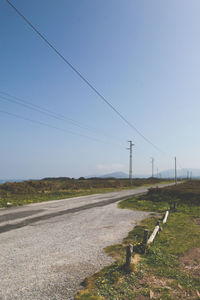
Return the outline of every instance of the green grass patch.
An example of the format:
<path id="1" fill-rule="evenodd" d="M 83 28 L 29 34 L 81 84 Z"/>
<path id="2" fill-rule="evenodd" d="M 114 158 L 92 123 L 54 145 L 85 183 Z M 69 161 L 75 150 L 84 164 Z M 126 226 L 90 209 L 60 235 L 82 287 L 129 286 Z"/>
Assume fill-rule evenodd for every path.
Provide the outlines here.
<path id="1" fill-rule="evenodd" d="M 129 209 L 143 211 L 158 212 L 162 212 L 164 211 L 170 207 L 169 203 L 167 201 L 159 202 L 148 200 L 148 198 L 143 195 L 144 196 L 139 196 L 131 197 L 123 201 L 118 204 L 118 207 L 122 209 Z"/>
<path id="2" fill-rule="evenodd" d="M 131 186 L 129 180 L 125 179 L 103 179 L 99 178 L 89 179 L 80 179 L 58 178 L 49 178 L 51 179 L 36 180 L 32 180 L 21 182 L 8 182 L 0 185 L 0 207 L 4 207 L 15 206 L 46 201 L 53 200 L 69 198 L 78 196 L 82 196 L 99 193 L 103 193 L 110 192 L 127 189 L 134 189 L 140 186 L 148 186 L 160 183 L 167 183 L 171 181 L 162 181 L 158 179 L 138 179 L 134 180 Z"/>
<path id="3" fill-rule="evenodd" d="M 154 299 L 199 299 L 198 293 L 200 293 L 200 266 L 197 274 L 192 271 L 199 267 L 196 261 L 200 261 L 200 257 L 190 257 L 190 251 L 197 248 L 200 249 L 200 221 L 200 206 L 200 181 L 187 182 L 178 186 L 169 188 L 165 188 L 161 191 L 157 189 L 152 189 L 147 195 L 134 197 L 125 200 L 120 202 L 119 207 L 124 209 L 126 208 L 158 212 L 158 215 L 144 220 L 131 231 L 121 244 L 109 246 L 104 250 L 115 259 L 115 263 L 105 268 L 90 278 L 85 281 L 85 289 L 76 295 L 77 300 L 87 299 L 92 300 L 92 297 L 101 297 L 93 299 L 123 300 L 126 299 L 149 299 L 150 297 Z M 178 202 L 177 211 L 173 212 L 171 211 L 167 222 L 152 244 L 147 249 L 146 253 L 141 256 L 142 258 L 134 269 L 134 272 L 127 272 L 124 267 L 126 247 L 129 243 L 133 244 L 142 240 L 144 229 L 148 229 L 152 231 L 155 226 L 157 220 L 165 209 L 169 208 L 174 202 Z M 180 260 L 186 258 L 186 265 Z M 84 299 L 85 291 L 88 296 Z M 192 187 L 194 187 L 194 193 Z"/>

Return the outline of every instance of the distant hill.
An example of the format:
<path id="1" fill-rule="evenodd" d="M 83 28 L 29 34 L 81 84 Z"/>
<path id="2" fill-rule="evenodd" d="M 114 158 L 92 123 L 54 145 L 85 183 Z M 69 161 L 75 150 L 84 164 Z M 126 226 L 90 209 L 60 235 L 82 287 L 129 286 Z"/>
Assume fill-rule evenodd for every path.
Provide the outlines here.
<path id="1" fill-rule="evenodd" d="M 129 177 L 128 174 L 127 174 L 123 172 L 114 172 L 112 173 L 111 173 L 99 176 L 101 178 L 128 178 Z"/>
<path id="2" fill-rule="evenodd" d="M 125 179 L 129 177 L 128 174 L 118 171 L 120 172 L 115 172 L 101 175 L 99 174 L 92 175 L 88 176 L 85 176 L 86 179 L 93 178 L 112 178 Z"/>
<path id="3" fill-rule="evenodd" d="M 86 176 L 85 178 L 94 178 L 92 177 L 101 178 L 110 178 L 125 179 L 129 178 L 129 175 L 123 172 L 112 172 L 114 173 L 110 173 L 101 175 L 98 174 L 90 176 Z M 146 174 L 133 174 L 133 178 L 149 178 L 150 176 Z"/>
<path id="4" fill-rule="evenodd" d="M 183 178 L 187 178 L 189 174 L 189 177 L 198 178 L 200 178 L 200 169 L 190 168 L 186 169 L 186 168 L 182 169 L 178 169 L 177 172 L 177 176 Z M 173 178 L 174 176 L 174 169 L 168 169 L 170 170 L 165 170 L 159 173 L 158 176 L 164 178 Z"/>
<path id="5" fill-rule="evenodd" d="M 178 169 L 177 172 L 177 176 L 180 178 L 187 178 L 187 176 L 198 179 L 200 178 L 200 169 L 194 168 L 185 168 L 183 169 Z M 120 172 L 114 172 L 106 174 L 101 175 L 97 174 L 89 176 L 85 176 L 86 179 L 91 178 L 108 178 L 125 179 L 130 177 L 127 173 L 118 171 Z M 174 178 L 174 169 L 168 169 L 170 170 L 166 170 L 159 172 L 157 175 L 155 172 L 154 177 L 155 177 L 162 178 Z M 0 184 L 2 184 L 6 182 L 21 182 L 29 180 L 30 179 L 0 179 Z M 57 181 L 71 179 L 73 178 L 68 177 L 55 177 L 57 178 L 51 177 L 40 179 L 42 180 Z M 137 174 L 133 173 L 133 178 L 149 178 L 150 176 L 151 175 L 145 174 Z"/>
<path id="6" fill-rule="evenodd" d="M 194 178 L 200 178 L 200 169 L 192 168 L 187 168 L 189 169 L 183 168 L 185 169 L 177 169 L 177 177 L 182 178 L 187 178 L 188 176 Z M 84 178 L 90 178 L 94 177 L 99 178 L 117 178 L 122 179 L 129 178 L 129 175 L 123 172 L 112 172 L 114 173 L 110 173 L 101 175 L 97 174 L 92 176 L 87 176 Z M 166 170 L 159 172 L 157 175 L 155 172 L 154 177 L 163 178 L 174 178 L 174 169 L 168 169 L 170 170 Z M 150 175 L 146 174 L 134 174 L 133 172 L 133 178 L 147 178 L 151 177 Z"/>
<path id="7" fill-rule="evenodd" d="M 112 172 L 114 173 L 102 174 L 104 175 L 97 174 L 89 176 L 85 176 L 85 178 L 110 178 L 125 179 L 129 178 L 129 175 L 127 173 L 121 172 Z M 133 173 L 133 178 L 147 178 L 152 177 L 148 174 L 137 174 Z"/>

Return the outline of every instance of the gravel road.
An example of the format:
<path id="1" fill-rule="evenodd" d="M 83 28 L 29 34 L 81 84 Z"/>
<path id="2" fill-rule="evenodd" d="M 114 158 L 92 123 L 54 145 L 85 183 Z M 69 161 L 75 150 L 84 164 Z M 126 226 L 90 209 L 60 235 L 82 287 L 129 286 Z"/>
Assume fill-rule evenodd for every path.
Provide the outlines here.
<path id="1" fill-rule="evenodd" d="M 117 243 L 121 241 L 133 227 L 136 223 L 148 215 L 149 213 L 117 209 L 117 201 L 130 195 L 145 192 L 147 188 L 139 188 L 135 190 L 129 190 L 104 194 L 94 195 L 28 205 L 23 207 L 4 209 L 0 209 L 0 299 L 5 300 L 59 300 L 63 299 L 68 300 L 73 299 L 76 292 L 83 280 L 106 265 L 112 262 L 112 259 L 105 254 L 103 248 L 109 245 Z"/>

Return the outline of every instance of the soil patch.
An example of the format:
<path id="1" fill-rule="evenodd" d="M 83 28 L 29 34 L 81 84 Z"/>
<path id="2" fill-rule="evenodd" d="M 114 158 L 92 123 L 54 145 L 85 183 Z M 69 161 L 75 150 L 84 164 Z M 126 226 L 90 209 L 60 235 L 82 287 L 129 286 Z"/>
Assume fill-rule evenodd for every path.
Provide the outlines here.
<path id="1" fill-rule="evenodd" d="M 200 225 L 200 218 L 196 218 L 194 221 L 196 225 Z"/>
<path id="2" fill-rule="evenodd" d="M 199 277 L 200 275 L 200 248 L 193 248 L 188 251 L 182 256 L 180 258 L 180 262 L 183 267 L 184 267 L 185 271 L 196 277 Z"/>

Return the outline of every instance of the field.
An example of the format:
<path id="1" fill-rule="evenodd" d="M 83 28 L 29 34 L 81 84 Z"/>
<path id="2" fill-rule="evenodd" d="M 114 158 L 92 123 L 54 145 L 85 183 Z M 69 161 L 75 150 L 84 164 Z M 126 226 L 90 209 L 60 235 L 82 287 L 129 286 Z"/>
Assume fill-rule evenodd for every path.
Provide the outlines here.
<path id="1" fill-rule="evenodd" d="M 62 178 L 46 178 L 41 180 L 30 180 L 22 182 L 8 182 L 0 185 L 0 207 L 4 207 L 21 205 L 30 203 L 46 201 L 72 197 L 92 194 L 97 193 L 109 192 L 119 190 L 130 188 L 136 188 L 136 187 L 160 183 L 164 183 L 164 181 L 159 179 L 154 178 L 144 179 L 134 179 L 131 187 L 128 179 L 103 179 L 99 178 L 87 179 L 82 178 L 78 179 Z"/>
<path id="2" fill-rule="evenodd" d="M 101 300 L 105 299 L 112 300 L 119 300 L 136 299 L 140 300 L 151 299 L 200 299 L 200 193 L 200 181 L 188 181 L 179 185 L 160 189 L 155 188 L 150 190 L 147 195 L 132 197 L 119 203 L 118 207 L 155 212 L 151 216 L 133 229 L 121 244 L 107 247 L 105 251 L 115 259 L 114 263 L 100 271 L 100 272 L 85 280 L 84 285 L 85 289 L 78 292 L 76 300 Z M 177 207 L 175 211 L 171 210 L 168 219 L 167 224 L 163 225 L 163 229 L 156 238 L 154 242 L 147 249 L 146 254 L 141 254 L 137 247 L 137 243 L 142 241 L 144 229 L 153 230 L 158 219 L 163 215 L 165 210 L 173 206 L 177 202 Z M 134 245 L 137 253 L 134 258 L 131 271 L 127 271 L 124 267 L 126 246 L 130 243 Z"/>

